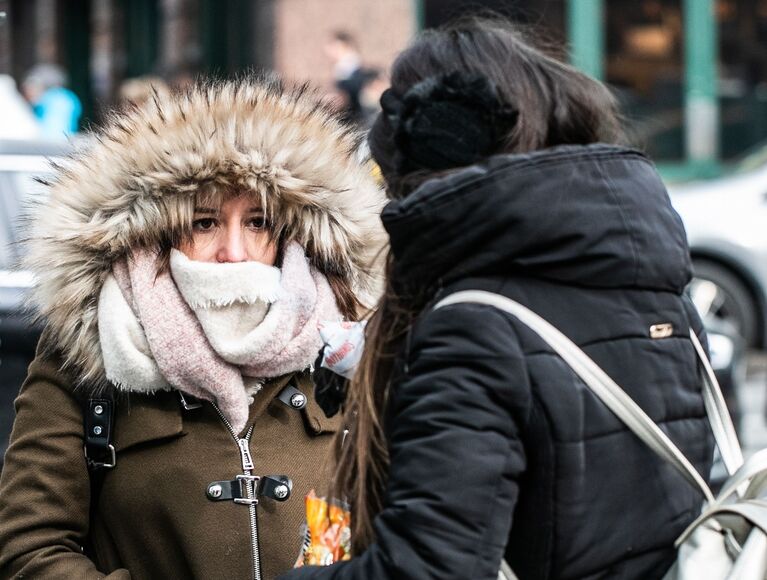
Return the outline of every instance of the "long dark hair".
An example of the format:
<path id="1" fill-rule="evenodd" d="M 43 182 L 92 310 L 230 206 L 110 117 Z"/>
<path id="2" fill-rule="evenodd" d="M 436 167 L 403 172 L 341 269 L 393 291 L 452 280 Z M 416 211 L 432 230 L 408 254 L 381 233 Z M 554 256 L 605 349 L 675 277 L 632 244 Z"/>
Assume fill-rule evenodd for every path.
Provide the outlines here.
<path id="1" fill-rule="evenodd" d="M 495 91 L 500 102 L 514 113 L 513 120 L 484 155 L 527 152 L 560 145 L 618 141 L 622 139 L 615 100 L 604 85 L 535 47 L 522 30 L 507 21 L 468 17 L 437 30 L 424 31 L 394 62 L 391 73 L 391 98 L 407 101 L 409 91 L 427 81 L 454 73 L 484 79 Z M 388 467 L 387 446 L 382 424 L 391 378 L 392 364 L 414 319 L 433 295 L 435 288 L 406 289 L 398 284 L 396 293 L 390 277 L 392 259 L 389 255 L 386 291 L 367 327 L 365 353 L 349 389 L 346 411 L 350 429 L 348 439 L 340 448 L 335 493 L 349 500 L 352 510 L 352 548 L 357 554 L 374 540 L 372 521 L 381 508 Z M 398 139 L 396 121 L 389 118 L 385 111 L 377 120 L 369 136 L 371 152 L 382 170 L 390 198 L 404 197 L 426 179 L 458 167 L 432 167 L 408 163 Z"/>

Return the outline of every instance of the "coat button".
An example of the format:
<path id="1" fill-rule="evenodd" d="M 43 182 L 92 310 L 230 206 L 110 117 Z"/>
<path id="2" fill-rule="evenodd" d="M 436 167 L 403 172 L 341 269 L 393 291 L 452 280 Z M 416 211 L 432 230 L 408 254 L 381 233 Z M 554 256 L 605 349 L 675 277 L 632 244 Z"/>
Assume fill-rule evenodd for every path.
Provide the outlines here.
<path id="1" fill-rule="evenodd" d="M 281 500 L 288 497 L 290 491 L 287 485 L 282 484 L 275 487 L 273 492 L 276 498 Z"/>
<path id="2" fill-rule="evenodd" d="M 93 429 L 93 433 L 98 436 L 99 435 L 101 435 L 102 431 L 102 427 L 98 426 L 95 426 Z"/>
<path id="3" fill-rule="evenodd" d="M 305 395 L 301 393 L 296 393 L 291 396 L 290 402 L 292 407 L 296 409 L 300 409 L 305 408 L 307 400 Z"/>
<path id="4" fill-rule="evenodd" d="M 102 405 L 96 405 L 94 408 L 94 412 L 96 415 L 100 415 L 103 413 L 103 409 L 104 410 Z"/>
<path id="5" fill-rule="evenodd" d="M 211 484 L 207 490 L 207 494 L 210 498 L 215 499 L 221 497 L 223 490 L 221 484 Z"/>

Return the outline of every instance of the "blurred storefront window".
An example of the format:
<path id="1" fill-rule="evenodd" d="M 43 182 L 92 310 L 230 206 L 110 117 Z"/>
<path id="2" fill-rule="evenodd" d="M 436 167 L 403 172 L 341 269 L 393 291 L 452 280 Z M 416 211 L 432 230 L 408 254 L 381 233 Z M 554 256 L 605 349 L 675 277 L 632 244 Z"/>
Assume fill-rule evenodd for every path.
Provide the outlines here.
<path id="1" fill-rule="evenodd" d="M 605 48 L 606 81 L 616 90 L 630 125 L 632 140 L 656 159 L 667 162 L 683 162 L 686 156 L 685 137 L 688 121 L 685 111 L 685 74 L 685 34 L 702 34 L 685 25 L 685 3 L 679 0 L 611 0 L 605 3 L 606 44 Z M 716 103 L 718 107 L 718 125 L 716 149 L 722 162 L 736 158 L 767 139 L 767 0 L 718 0 L 713 3 L 715 35 L 718 49 L 716 89 Z"/>
<path id="2" fill-rule="evenodd" d="M 616 92 L 628 121 L 631 140 L 657 159 L 681 161 L 685 155 L 684 132 L 684 56 L 682 8 L 681 0 L 611 0 L 605 3 L 605 79 Z"/>
<path id="3" fill-rule="evenodd" d="M 721 113 L 721 152 L 724 159 L 734 158 L 767 138 L 767 0 L 718 0 L 717 5 L 717 16 L 720 42 L 719 99 Z"/>

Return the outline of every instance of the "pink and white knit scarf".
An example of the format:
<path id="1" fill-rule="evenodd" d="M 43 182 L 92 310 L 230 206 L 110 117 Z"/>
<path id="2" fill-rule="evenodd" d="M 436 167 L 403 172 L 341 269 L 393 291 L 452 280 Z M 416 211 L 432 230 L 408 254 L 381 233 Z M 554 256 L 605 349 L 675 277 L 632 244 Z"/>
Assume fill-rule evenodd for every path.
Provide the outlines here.
<path id="1" fill-rule="evenodd" d="M 158 255 L 145 249 L 115 264 L 101 291 L 99 306 L 99 334 L 107 378 L 123 390 L 151 392 L 173 388 L 196 397 L 215 402 L 238 434 L 247 422 L 250 398 L 245 387 L 248 376 L 261 380 L 305 369 L 313 362 L 322 343 L 318 330 L 318 322 L 342 319 L 333 294 L 326 278 L 310 265 L 300 244 L 292 243 L 286 247 L 280 269 L 253 262 L 234 264 L 212 264 L 193 262 L 174 249 L 171 259 L 171 269 L 158 274 Z"/>

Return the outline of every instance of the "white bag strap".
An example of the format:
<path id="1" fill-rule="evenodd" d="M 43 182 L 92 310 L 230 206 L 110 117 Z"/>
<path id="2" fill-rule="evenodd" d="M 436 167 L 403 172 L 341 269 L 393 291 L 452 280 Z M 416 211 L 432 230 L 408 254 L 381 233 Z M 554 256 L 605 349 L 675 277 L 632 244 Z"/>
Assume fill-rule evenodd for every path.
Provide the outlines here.
<path id="1" fill-rule="evenodd" d="M 714 504 L 703 511 L 685 530 L 674 543 L 677 548 L 686 541 L 700 526 L 715 520 L 717 524 L 716 529 L 737 529 L 744 527 L 729 523 L 725 520 L 719 521 L 723 516 L 734 515 L 742 519 L 747 527 L 757 527 L 767 534 L 767 502 L 755 499 L 751 499 L 725 504 Z"/>
<path id="2" fill-rule="evenodd" d="M 743 456 L 734 426 L 716 377 L 703 347 L 693 330 L 690 329 L 690 338 L 703 369 L 703 395 L 706 410 L 717 445 L 728 473 L 731 477 L 743 464 Z"/>
<path id="3" fill-rule="evenodd" d="M 668 437 L 647 415 L 608 375 L 568 338 L 544 319 L 526 307 L 511 299 L 494 293 L 477 290 L 458 291 L 435 304 L 434 309 L 460 303 L 475 303 L 489 305 L 511 314 L 539 335 L 572 369 L 595 395 L 639 438 L 658 455 L 672 465 L 693 485 L 700 489 L 709 504 L 714 502 L 714 497 L 706 482 L 683 454 Z"/>
<path id="4" fill-rule="evenodd" d="M 755 579 L 758 578 L 764 578 L 767 573 L 767 537 L 761 528 L 754 528 L 749 535 L 726 580 L 741 580 L 747 578 Z"/>
<path id="5" fill-rule="evenodd" d="M 759 476 L 767 472 L 767 449 L 762 449 L 749 457 L 738 470 L 725 482 L 718 495 L 715 503 L 708 507 L 710 508 L 724 504 L 727 499 L 735 493 L 742 490 L 742 486 L 747 485 L 747 489 L 743 493 L 739 493 L 743 499 L 753 499 L 760 496 L 765 483 L 764 478 Z M 767 533 L 767 526 L 765 529 Z"/>
<path id="6" fill-rule="evenodd" d="M 500 566 L 498 576 L 498 580 L 518 580 L 518 578 L 513 571 L 505 559 L 503 559 Z"/>

